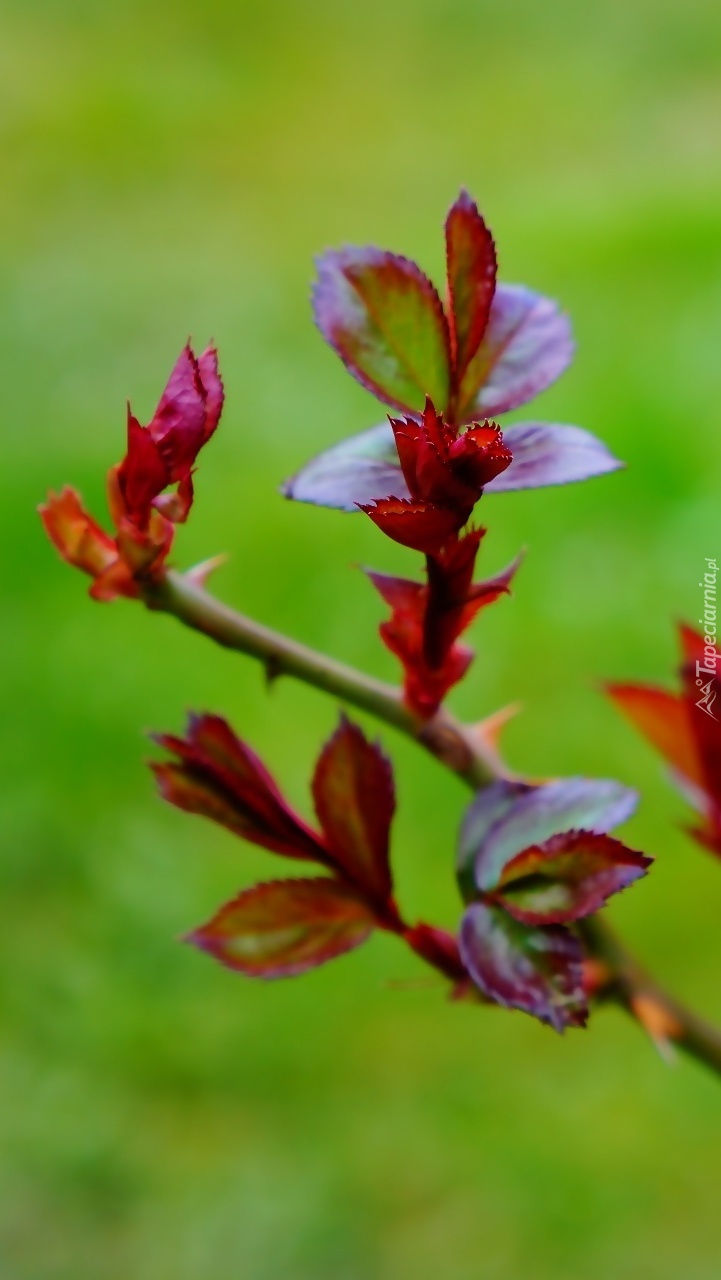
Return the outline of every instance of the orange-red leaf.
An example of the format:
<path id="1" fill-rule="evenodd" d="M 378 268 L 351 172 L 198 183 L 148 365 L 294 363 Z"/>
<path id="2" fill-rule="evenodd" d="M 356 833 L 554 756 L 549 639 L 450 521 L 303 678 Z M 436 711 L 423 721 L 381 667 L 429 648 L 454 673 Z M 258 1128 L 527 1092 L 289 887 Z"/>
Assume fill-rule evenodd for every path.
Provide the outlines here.
<path id="1" fill-rule="evenodd" d="M 96 578 L 117 559 L 117 550 L 113 539 L 103 531 L 84 509 L 76 491 L 66 486 L 58 495 L 50 492 L 46 503 L 41 505 L 39 510 L 46 532 L 65 561 Z"/>
<path id="2" fill-rule="evenodd" d="M 627 683 L 613 683 L 606 686 L 607 692 L 616 705 L 657 750 L 688 779 L 700 786 L 705 785 L 697 748 L 694 739 L 686 705 L 681 698 L 655 687 Z"/>

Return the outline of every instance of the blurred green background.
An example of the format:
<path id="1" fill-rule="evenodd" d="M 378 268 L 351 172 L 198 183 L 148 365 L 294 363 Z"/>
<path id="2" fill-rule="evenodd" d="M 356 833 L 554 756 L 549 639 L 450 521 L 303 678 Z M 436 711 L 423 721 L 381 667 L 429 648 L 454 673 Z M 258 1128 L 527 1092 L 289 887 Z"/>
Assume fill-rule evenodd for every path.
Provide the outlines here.
<path id="1" fill-rule="evenodd" d="M 711 0 L 517 0 L 369 0 L 361 7 L 314 0 L 94 3 L 84 0 L 4 0 L 0 46 L 0 264 L 3 383 L 3 674 L 0 1038 L 0 1276 L 13 1280 L 325 1280 L 637 1280 L 718 1280 L 721 1086 L 690 1061 L 670 1070 L 618 1011 L 599 1012 L 588 1033 L 559 1038 L 525 1017 L 449 1005 L 418 963 L 385 938 L 305 979 L 267 985 L 244 982 L 175 940 L 241 886 L 287 866 L 159 803 L 143 764 L 146 728 L 179 729 L 186 708 L 222 710 L 267 759 L 294 800 L 307 811 L 307 776 L 337 711 L 318 694 L 282 681 L 268 695 L 256 667 L 129 603 L 95 607 L 43 538 L 33 509 L 48 487 L 72 481 L 100 514 L 105 470 L 122 452 L 126 397 L 147 421 L 183 340 L 218 340 L 228 396 L 222 429 L 202 460 L 193 519 L 177 540 L 179 563 L 230 550 L 217 591 L 261 619 L 389 679 L 395 668 L 374 635 L 381 607 L 354 564 L 408 568 L 413 557 L 379 537 L 368 520 L 284 504 L 276 485 L 315 451 L 380 419 L 378 409 L 324 346 L 309 320 L 312 253 L 341 241 L 380 243 L 442 270 L 442 216 L 462 183 L 475 193 L 498 239 L 502 277 L 547 291 L 571 310 L 579 343 L 576 365 L 530 412 L 591 428 L 630 464 L 628 472 L 565 490 L 488 499 L 483 567 L 491 572 L 528 546 L 515 597 L 483 615 L 474 629 L 479 659 L 453 704 L 469 719 L 520 698 L 526 709 L 507 734 L 511 762 L 534 773 L 590 772 L 640 785 L 646 798 L 628 838 L 659 858 L 652 875 L 611 913 L 659 973 L 709 1015 L 721 1018 L 720 870 L 677 830 L 685 809 L 663 781 L 658 761 L 598 694 L 600 677 L 667 678 L 675 661 L 673 617 L 697 618 L 703 557 L 719 555 L 719 335 L 721 328 L 721 9 Z M 465 792 L 411 746 L 384 729 L 398 772 L 395 866 L 406 908 L 452 925 L 459 911 L 448 869 Z"/>

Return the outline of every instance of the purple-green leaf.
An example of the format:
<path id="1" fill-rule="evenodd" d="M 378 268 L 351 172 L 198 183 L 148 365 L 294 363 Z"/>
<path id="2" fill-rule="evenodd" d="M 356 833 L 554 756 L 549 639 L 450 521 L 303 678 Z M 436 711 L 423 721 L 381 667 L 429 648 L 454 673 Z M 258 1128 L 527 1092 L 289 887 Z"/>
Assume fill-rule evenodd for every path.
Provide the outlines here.
<path id="1" fill-rule="evenodd" d="M 188 935 L 187 940 L 226 966 L 248 976 L 268 979 L 294 976 L 314 968 L 362 944 L 373 930 L 374 918 L 369 909 L 347 884 L 332 878 L 308 878 L 275 881 L 254 886 L 223 906 L 209 922 Z"/>
<path id="2" fill-rule="evenodd" d="M 514 784 L 495 784 L 479 792 L 466 813 L 460 833 L 458 866 L 465 876 L 469 865 L 474 865 L 476 886 L 483 891 L 495 890 L 507 863 L 523 850 L 542 843 L 555 834 L 579 829 L 604 833 L 630 818 L 638 802 L 637 793 L 616 781 L 570 778 L 526 790 L 499 812 L 498 808 L 504 793 L 498 789 Z"/>
<path id="3" fill-rule="evenodd" d="M 434 287 L 416 264 L 403 257 L 371 247 L 350 247 L 324 253 L 317 261 L 318 275 L 312 296 L 315 320 L 324 338 L 334 348 L 354 377 L 381 401 L 404 411 L 420 411 L 428 395 L 438 407 L 447 405 L 450 388 L 450 339 L 442 303 Z"/>
<path id="4" fill-rule="evenodd" d="M 574 347 L 568 318 L 553 301 L 523 286 L 498 284 L 491 307 L 488 323 L 482 340 L 465 373 L 460 389 L 460 420 L 465 422 L 480 418 L 491 418 L 517 408 L 551 385 L 564 371 L 572 359 Z"/>
<path id="5" fill-rule="evenodd" d="M 551 837 L 542 844 L 525 849 L 505 865 L 493 897 L 517 920 L 528 925 L 569 923 L 589 915 L 600 909 L 609 897 L 625 889 L 644 875 L 652 860 L 608 835 L 584 831 L 571 831 Z"/>
<path id="6" fill-rule="evenodd" d="M 480 790 L 465 813 L 459 838 L 456 868 L 459 887 L 465 900 L 470 901 L 477 897 L 477 887 L 475 877 L 475 862 L 478 852 L 492 827 L 510 812 L 520 797 L 533 789 L 528 784 L 506 780 L 500 780 Z"/>
<path id="7" fill-rule="evenodd" d="M 501 909 L 478 902 L 471 904 L 466 910 L 461 925 L 459 943 L 462 960 L 473 981 L 488 998 L 501 1005 L 528 1013 L 562 1033 L 569 1026 L 585 1026 L 588 1013 L 583 983 L 583 954 L 580 942 L 567 927 L 558 925 L 530 928 L 517 922 Z"/>
<path id="8" fill-rule="evenodd" d="M 315 457 L 282 486 L 283 495 L 294 500 L 352 512 L 358 510 L 358 504 L 366 505 L 376 500 L 393 496 L 401 499 L 411 497 L 400 467 L 393 431 L 387 421 L 346 439 Z"/>
<path id="9" fill-rule="evenodd" d="M 403 500 L 410 496 L 399 462 L 393 433 L 389 423 L 382 423 L 336 444 L 313 459 L 282 486 L 283 495 L 294 500 L 352 512 L 372 501 L 393 496 Z M 485 486 L 484 493 L 490 494 L 571 483 L 615 471 L 624 465 L 598 439 L 584 429 L 570 425 L 533 422 L 512 425 L 504 429 L 503 438 L 513 455 L 510 466 Z"/>
<path id="10" fill-rule="evenodd" d="M 504 441 L 513 453 L 513 460 L 509 468 L 486 485 L 487 494 L 566 484 L 599 476 L 622 468 L 624 464 L 614 457 L 603 442 L 589 432 L 577 426 L 537 422 L 527 422 L 504 428 Z"/>

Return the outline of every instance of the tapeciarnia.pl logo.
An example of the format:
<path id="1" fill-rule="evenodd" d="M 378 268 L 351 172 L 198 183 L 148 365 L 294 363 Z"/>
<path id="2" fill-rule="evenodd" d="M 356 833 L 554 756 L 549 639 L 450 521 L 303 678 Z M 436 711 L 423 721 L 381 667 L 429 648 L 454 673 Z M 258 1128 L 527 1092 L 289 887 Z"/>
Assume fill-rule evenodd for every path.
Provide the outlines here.
<path id="1" fill-rule="evenodd" d="M 713 706 L 716 700 L 716 692 L 714 678 L 717 673 L 717 666 L 719 655 L 716 645 L 717 627 L 716 582 L 718 572 L 717 561 L 713 558 L 705 558 L 707 569 L 699 585 L 703 590 L 703 617 L 699 619 L 704 635 L 704 662 L 696 661 L 696 683 L 702 695 L 695 705 L 714 719 L 718 719 L 713 710 Z M 707 681 L 702 680 L 703 675 L 710 677 Z"/>

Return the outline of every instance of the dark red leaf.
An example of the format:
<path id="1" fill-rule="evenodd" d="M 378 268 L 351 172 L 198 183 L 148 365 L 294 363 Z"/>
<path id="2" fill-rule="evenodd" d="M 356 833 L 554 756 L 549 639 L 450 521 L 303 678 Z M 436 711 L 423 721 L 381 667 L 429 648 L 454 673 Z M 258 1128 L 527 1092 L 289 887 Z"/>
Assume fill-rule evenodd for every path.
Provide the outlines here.
<path id="1" fill-rule="evenodd" d="M 181 809 L 212 819 L 251 842 L 287 857 L 309 860 L 331 865 L 332 860 L 321 838 L 298 817 L 284 800 L 273 779 L 257 756 L 238 738 L 222 718 L 206 714 L 189 717 L 187 737 L 183 739 L 170 735 L 157 735 L 155 740 L 178 758 L 178 763 L 155 763 L 151 765 L 164 798 Z"/>
<path id="2" fill-rule="evenodd" d="M 117 480 L 128 518 L 141 528 L 147 527 L 153 501 L 172 480 L 171 471 L 156 442 L 149 431 L 141 426 L 128 409 L 127 444 L 126 455 L 117 472 Z"/>
<path id="3" fill-rule="evenodd" d="M 462 959 L 472 979 L 486 996 L 498 1004 L 523 1011 L 550 1025 L 559 1033 L 572 1026 L 585 1026 L 588 1014 L 583 979 L 583 952 L 580 942 L 570 930 L 560 925 L 530 928 L 515 921 L 502 909 L 477 902 L 467 908 L 462 921 L 459 943 Z"/>
<path id="4" fill-rule="evenodd" d="M 448 291 L 448 306 L 451 347 L 456 381 L 459 385 L 467 365 L 477 349 L 486 327 L 496 284 L 496 254 L 492 236 L 471 197 L 464 190 L 449 212 L 445 226 Z"/>
<path id="5" fill-rule="evenodd" d="M 333 878 L 309 878 L 264 883 L 245 891 L 225 905 L 207 924 L 189 934 L 187 940 L 225 965 L 250 977 L 269 979 L 296 976 L 325 963 L 364 943 L 373 929 L 374 919 L 368 908 L 349 886 Z"/>
<path id="6" fill-rule="evenodd" d="M 201 379 L 197 361 L 189 345 L 185 346 L 177 360 L 147 431 L 163 456 L 170 474 L 170 481 L 178 481 L 187 475 L 206 437 L 206 407 L 207 395 Z"/>
<path id="7" fill-rule="evenodd" d="M 406 703 L 422 717 L 427 718 L 434 714 L 449 689 L 461 680 L 472 660 L 473 653 L 463 646 L 454 645 L 439 666 L 430 668 L 424 656 L 424 623 L 429 589 L 423 584 L 366 571 L 376 588 L 393 610 L 391 618 L 381 624 L 379 631 L 384 644 L 404 665 L 404 695 Z"/>
<path id="8" fill-rule="evenodd" d="M 610 896 L 626 888 L 645 874 L 652 860 L 608 835 L 585 831 L 569 831 L 552 837 L 542 844 L 527 848 L 510 860 L 503 869 L 494 897 L 515 919 L 526 924 L 566 924 L 591 914 L 600 909 Z"/>
<path id="9" fill-rule="evenodd" d="M 424 654 L 430 667 L 442 664 L 453 643 L 470 625 L 480 610 L 510 591 L 510 583 L 520 562 L 520 557 L 494 578 L 473 585 L 472 579 L 478 548 L 486 530 L 470 530 L 455 542 L 451 542 L 436 556 L 427 558 L 428 596 L 424 622 Z"/>
<path id="10" fill-rule="evenodd" d="M 412 499 L 426 501 L 454 508 L 467 519 L 485 486 L 511 463 L 511 452 L 505 445 L 500 429 L 493 423 L 474 424 L 460 435 L 456 427 L 448 423 L 437 413 L 431 400 L 427 398 L 422 418 L 390 419 L 402 472 Z"/>
<path id="11" fill-rule="evenodd" d="M 197 363 L 199 378 L 204 390 L 205 400 L 205 411 L 204 440 L 207 441 L 214 432 L 217 426 L 222 412 L 224 401 L 224 389 L 222 380 L 219 372 L 217 350 L 212 344 L 199 357 Z"/>
<path id="12" fill-rule="evenodd" d="M 436 552 L 452 537 L 456 534 L 468 518 L 470 511 L 457 512 L 451 508 L 439 506 L 429 502 L 406 501 L 392 497 L 376 502 L 374 506 L 364 505 L 359 506 L 386 536 L 406 547 L 429 554 Z"/>
<path id="13" fill-rule="evenodd" d="M 146 529 L 152 505 L 156 504 L 169 520 L 180 522 L 186 518 L 192 502 L 193 492 L 191 471 L 199 451 L 215 429 L 223 405 L 223 390 L 218 371 L 216 351 L 209 347 L 197 361 L 190 347 L 186 345 L 177 360 L 153 418 L 147 428 L 142 427 L 128 409 L 128 446 L 126 456 L 116 473 L 116 481 L 124 515 L 142 529 Z M 165 488 L 179 482 L 178 494 L 161 496 Z"/>
<path id="14" fill-rule="evenodd" d="M 377 745 L 368 742 L 359 727 L 342 717 L 339 727 L 325 746 L 317 763 L 312 786 L 316 812 L 335 862 L 353 882 L 379 902 L 387 902 L 391 896 L 392 882 L 389 860 L 389 832 L 395 808 L 393 776 L 390 763 Z"/>

